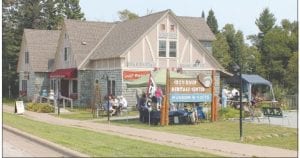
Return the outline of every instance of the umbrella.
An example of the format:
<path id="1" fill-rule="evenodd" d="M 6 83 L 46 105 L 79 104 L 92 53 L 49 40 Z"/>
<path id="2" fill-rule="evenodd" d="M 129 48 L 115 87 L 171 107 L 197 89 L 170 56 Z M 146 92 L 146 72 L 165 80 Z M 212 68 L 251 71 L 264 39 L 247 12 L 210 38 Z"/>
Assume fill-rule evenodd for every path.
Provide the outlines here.
<path id="1" fill-rule="evenodd" d="M 136 80 L 132 81 L 128 83 L 127 82 L 127 87 L 129 88 L 146 87 L 147 87 L 149 79 L 150 74 L 146 74 L 148 75 L 143 76 L 140 78 Z M 166 69 L 161 69 L 163 70 L 159 70 L 152 73 L 152 77 L 153 77 L 156 84 L 158 85 L 165 86 L 166 84 Z M 173 78 L 191 78 L 193 77 L 189 76 L 182 74 L 171 71 L 170 72 L 170 77 Z"/>

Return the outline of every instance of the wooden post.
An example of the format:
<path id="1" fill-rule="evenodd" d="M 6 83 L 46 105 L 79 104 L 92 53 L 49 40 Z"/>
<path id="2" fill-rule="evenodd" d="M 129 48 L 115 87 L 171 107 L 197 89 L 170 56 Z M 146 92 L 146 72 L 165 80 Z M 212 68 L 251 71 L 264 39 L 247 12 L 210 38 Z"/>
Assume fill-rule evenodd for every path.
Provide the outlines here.
<path id="1" fill-rule="evenodd" d="M 170 89 L 170 82 L 169 84 L 170 80 L 170 73 L 169 69 L 167 69 L 166 84 L 166 100 L 165 115 L 165 125 L 168 125 L 169 123 L 169 105 Z"/>
<path id="2" fill-rule="evenodd" d="M 211 120 L 212 122 L 216 120 L 216 110 L 215 112 L 216 108 L 216 105 L 214 97 L 215 85 L 215 70 L 212 70 L 212 77 L 211 75 L 212 79 L 211 92 L 212 97 L 211 108 Z"/>
<path id="3" fill-rule="evenodd" d="M 166 103 L 165 105 L 166 97 L 167 96 L 163 96 L 163 100 L 160 110 L 160 125 L 165 125 L 165 120 L 164 122 L 165 116 L 165 109 Z"/>

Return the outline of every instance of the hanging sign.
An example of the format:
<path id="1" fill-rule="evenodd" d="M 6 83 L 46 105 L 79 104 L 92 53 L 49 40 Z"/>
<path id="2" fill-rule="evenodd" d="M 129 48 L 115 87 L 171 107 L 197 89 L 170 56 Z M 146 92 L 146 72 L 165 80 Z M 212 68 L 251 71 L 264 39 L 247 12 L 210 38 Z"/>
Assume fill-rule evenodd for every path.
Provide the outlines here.
<path id="1" fill-rule="evenodd" d="M 22 101 L 16 101 L 15 106 L 15 113 L 19 114 L 23 114 L 25 110 L 24 106 L 24 102 Z"/>
<path id="2" fill-rule="evenodd" d="M 200 83 L 198 79 L 194 78 L 171 78 L 170 81 L 170 101 L 173 102 L 210 102 L 211 100 L 211 88 L 208 88 L 201 83 Z"/>
<path id="3" fill-rule="evenodd" d="M 123 71 L 123 79 L 129 81 L 135 80 L 145 75 L 150 74 L 150 71 Z"/>

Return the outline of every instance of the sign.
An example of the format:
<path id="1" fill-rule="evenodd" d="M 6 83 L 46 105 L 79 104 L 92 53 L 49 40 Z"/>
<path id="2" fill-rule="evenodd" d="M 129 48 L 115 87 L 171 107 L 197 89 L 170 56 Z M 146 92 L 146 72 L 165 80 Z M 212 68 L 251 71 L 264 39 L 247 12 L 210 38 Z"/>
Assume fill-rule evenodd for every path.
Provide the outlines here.
<path id="1" fill-rule="evenodd" d="M 182 79 L 175 78 L 171 78 L 170 81 L 170 93 L 211 93 L 211 89 L 209 88 L 204 87 L 197 79 L 191 78 L 180 78 Z"/>
<path id="2" fill-rule="evenodd" d="M 212 99 L 211 94 L 196 93 L 192 94 L 173 93 L 171 93 L 170 96 L 170 101 L 173 102 L 211 102 Z"/>
<path id="3" fill-rule="evenodd" d="M 19 114 L 23 114 L 25 110 L 24 108 L 24 104 L 23 101 L 16 101 L 15 106 L 15 113 Z"/>
<path id="4" fill-rule="evenodd" d="M 145 75 L 150 74 L 150 71 L 123 71 L 123 79 L 129 81 L 135 80 Z"/>
<path id="5" fill-rule="evenodd" d="M 204 87 L 204 86 L 198 79 L 194 78 L 171 78 L 170 81 L 170 101 L 173 102 L 211 102 L 212 98 L 211 92 L 211 88 Z"/>

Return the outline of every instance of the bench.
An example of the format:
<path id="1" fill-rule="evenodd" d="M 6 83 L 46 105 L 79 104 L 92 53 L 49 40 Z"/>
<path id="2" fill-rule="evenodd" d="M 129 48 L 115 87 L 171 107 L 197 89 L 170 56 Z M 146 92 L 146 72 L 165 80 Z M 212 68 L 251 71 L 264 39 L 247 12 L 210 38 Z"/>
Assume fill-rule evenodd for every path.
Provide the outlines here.
<path id="1" fill-rule="evenodd" d="M 283 119 L 286 118 L 287 118 L 288 122 L 289 125 L 289 120 L 287 116 L 284 116 L 281 108 L 271 107 L 262 107 L 262 112 L 265 117 L 268 117 L 269 123 L 270 126 L 270 117 L 281 118 L 282 118 L 282 125 L 283 123 Z"/>

